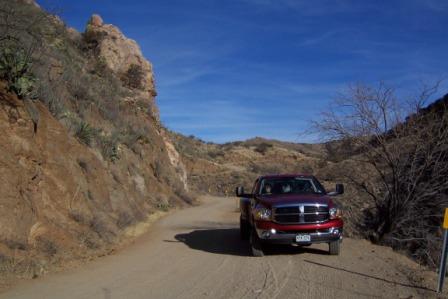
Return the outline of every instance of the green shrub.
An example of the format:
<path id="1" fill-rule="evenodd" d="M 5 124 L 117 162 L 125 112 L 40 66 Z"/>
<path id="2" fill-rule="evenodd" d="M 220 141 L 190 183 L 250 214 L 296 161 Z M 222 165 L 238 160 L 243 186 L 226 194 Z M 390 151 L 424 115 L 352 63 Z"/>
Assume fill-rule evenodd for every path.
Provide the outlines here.
<path id="1" fill-rule="evenodd" d="M 78 124 L 75 129 L 75 136 L 83 143 L 90 146 L 92 142 L 92 140 L 95 134 L 95 129 L 92 127 L 87 123 L 81 120 Z"/>
<path id="2" fill-rule="evenodd" d="M 166 202 L 160 202 L 158 203 L 157 204 L 157 208 L 160 210 L 165 212 L 169 210 L 170 208 L 170 204 Z"/>
<path id="3" fill-rule="evenodd" d="M 8 82 L 8 89 L 16 94 L 21 98 L 31 97 L 36 80 L 30 71 L 31 65 L 30 59 L 24 50 L 16 47 L 9 46 L 2 44 L 0 51 L 0 77 Z"/>

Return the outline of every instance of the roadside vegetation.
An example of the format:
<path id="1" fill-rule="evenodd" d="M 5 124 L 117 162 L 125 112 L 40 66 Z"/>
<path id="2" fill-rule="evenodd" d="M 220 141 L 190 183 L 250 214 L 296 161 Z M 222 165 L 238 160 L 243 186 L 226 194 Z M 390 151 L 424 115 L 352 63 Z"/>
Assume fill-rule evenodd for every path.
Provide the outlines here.
<path id="1" fill-rule="evenodd" d="M 358 230 L 375 242 L 388 245 L 407 252 L 416 259 L 431 266 L 436 267 L 441 244 L 441 228 L 442 214 L 448 205 L 448 107 L 448 95 L 428 106 L 439 84 L 432 86 L 424 86 L 420 94 L 409 101 L 404 101 L 397 96 L 395 90 L 381 82 L 378 86 L 370 86 L 359 84 L 351 86 L 334 100 L 330 109 L 322 113 L 322 117 L 314 123 L 314 129 L 329 141 L 329 158 L 335 158 L 343 169 L 338 172 L 337 179 L 342 179 L 356 189 L 365 201 L 361 221 L 358 225 Z"/>

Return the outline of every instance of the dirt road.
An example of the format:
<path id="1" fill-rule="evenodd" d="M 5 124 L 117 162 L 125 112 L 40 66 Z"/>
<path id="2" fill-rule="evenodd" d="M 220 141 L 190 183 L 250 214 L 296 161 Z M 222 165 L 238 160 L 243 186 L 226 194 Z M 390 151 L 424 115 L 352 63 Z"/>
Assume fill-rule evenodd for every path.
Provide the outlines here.
<path id="1" fill-rule="evenodd" d="M 139 239 L 136 243 L 114 255 L 103 258 L 77 269 L 48 276 L 44 278 L 23 283 L 0 295 L 0 298 L 138 298 L 378 298 L 398 298 L 441 297 L 427 288 L 435 286 L 435 274 L 421 270 L 415 263 L 385 247 L 373 246 L 368 241 L 347 239 L 343 242 L 341 256 L 327 256 L 327 245 L 314 246 L 304 249 L 294 248 L 280 249 L 262 258 L 251 257 L 248 243 L 239 240 L 238 215 L 235 211 L 235 200 L 227 198 L 204 198 L 202 205 L 172 213 L 153 225 L 151 231 Z"/>

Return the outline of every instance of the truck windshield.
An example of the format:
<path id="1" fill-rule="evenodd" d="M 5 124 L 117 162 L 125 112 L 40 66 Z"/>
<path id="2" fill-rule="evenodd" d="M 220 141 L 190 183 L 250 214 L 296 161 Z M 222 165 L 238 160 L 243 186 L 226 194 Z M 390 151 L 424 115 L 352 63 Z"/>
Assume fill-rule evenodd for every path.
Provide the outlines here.
<path id="1" fill-rule="evenodd" d="M 260 186 L 260 190 L 259 194 L 263 195 L 280 194 L 325 194 L 325 190 L 319 182 L 315 179 L 308 177 L 286 177 L 284 178 L 268 178 L 262 179 Z"/>

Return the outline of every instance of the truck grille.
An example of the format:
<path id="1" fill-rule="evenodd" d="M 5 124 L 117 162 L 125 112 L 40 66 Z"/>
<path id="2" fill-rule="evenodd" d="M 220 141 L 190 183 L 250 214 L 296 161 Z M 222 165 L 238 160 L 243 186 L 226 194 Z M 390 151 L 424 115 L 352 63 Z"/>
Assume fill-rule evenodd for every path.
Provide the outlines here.
<path id="1" fill-rule="evenodd" d="M 300 205 L 286 206 L 273 207 L 273 218 L 275 222 L 282 224 L 298 224 L 317 223 L 326 222 L 329 218 L 329 210 L 327 205 L 317 204 L 304 204 Z"/>

